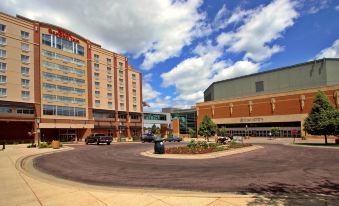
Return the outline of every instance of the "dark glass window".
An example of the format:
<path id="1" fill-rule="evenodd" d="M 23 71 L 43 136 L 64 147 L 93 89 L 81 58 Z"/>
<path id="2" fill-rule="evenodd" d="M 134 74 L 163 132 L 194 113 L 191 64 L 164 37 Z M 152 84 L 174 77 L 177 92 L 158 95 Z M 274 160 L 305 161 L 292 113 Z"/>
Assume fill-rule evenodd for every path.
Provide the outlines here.
<path id="1" fill-rule="evenodd" d="M 256 92 L 260 92 L 264 91 L 264 81 L 259 81 L 255 83 L 256 88 Z"/>
<path id="2" fill-rule="evenodd" d="M 51 46 L 51 35 L 46 34 L 42 34 L 42 44 L 46 45 Z"/>

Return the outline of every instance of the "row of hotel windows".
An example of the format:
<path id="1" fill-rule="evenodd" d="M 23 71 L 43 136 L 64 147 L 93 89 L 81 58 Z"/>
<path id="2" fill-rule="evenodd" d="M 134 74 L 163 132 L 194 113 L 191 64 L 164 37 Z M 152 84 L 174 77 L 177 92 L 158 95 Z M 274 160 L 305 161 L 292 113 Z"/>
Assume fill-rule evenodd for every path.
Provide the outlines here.
<path id="1" fill-rule="evenodd" d="M 43 114 L 46 115 L 66 116 L 84 117 L 86 116 L 86 111 L 84 108 L 70 107 L 61 106 L 51 105 L 43 105 Z"/>
<path id="2" fill-rule="evenodd" d="M 86 94 L 85 93 L 85 89 L 81 89 L 77 88 L 64 86 L 60 85 L 51 84 L 47 83 L 43 83 L 43 88 L 51 91 L 57 91 L 71 93 L 82 95 Z"/>
<path id="3" fill-rule="evenodd" d="M 44 72 L 43 73 L 43 77 L 49 80 L 55 80 L 62 81 L 68 83 L 72 83 L 76 84 L 83 85 L 85 84 L 85 80 L 71 77 L 60 75 Z"/>
<path id="4" fill-rule="evenodd" d="M 98 63 L 94 63 L 94 70 L 99 71 L 99 69 L 100 65 Z M 107 74 L 108 73 L 112 73 L 112 67 L 106 67 Z M 119 77 L 122 78 L 123 78 L 123 70 L 120 69 L 119 72 Z M 132 74 L 132 79 L 136 79 L 136 74 Z"/>
<path id="5" fill-rule="evenodd" d="M 16 108 L 16 113 L 19 114 L 34 114 L 34 108 L 18 107 L 20 108 Z M 4 106 L 0 106 L 0 113 L 11 113 L 13 112 L 13 108 L 11 107 Z"/>
<path id="6" fill-rule="evenodd" d="M 80 69 L 78 69 L 71 67 L 63 65 L 53 63 L 45 61 L 43 61 L 42 63 L 42 67 L 43 66 L 49 69 L 53 69 L 61 71 L 66 72 L 72 73 L 80 75 L 85 75 L 85 71 Z"/>
<path id="7" fill-rule="evenodd" d="M 21 83 L 22 87 L 26 87 L 25 88 L 29 87 L 30 80 L 28 79 L 21 79 Z M 1 75 L 0 76 L 0 84 L 8 83 L 7 82 L 7 76 Z"/>
<path id="8" fill-rule="evenodd" d="M 29 37 L 29 32 L 23 31 L 21 30 L 20 32 L 22 40 L 23 39 L 28 39 Z M 0 24 L 0 32 L 6 32 L 6 30 L 7 26 L 3 24 Z"/>
<path id="9" fill-rule="evenodd" d="M 93 116 L 96 120 L 96 118 L 101 119 L 99 118 L 104 119 L 115 119 L 115 113 L 103 112 L 93 112 Z M 141 116 L 139 115 L 134 114 L 130 114 L 130 118 L 134 120 L 139 120 Z M 118 119 L 122 119 L 125 120 L 127 119 L 127 115 L 125 114 L 118 114 Z"/>
<path id="10" fill-rule="evenodd" d="M 21 91 L 21 98 L 26 100 L 30 98 L 30 91 Z M 7 89 L 5 88 L 0 88 L 0 97 L 4 97 L 7 96 Z"/>
<path id="11" fill-rule="evenodd" d="M 21 74 L 25 76 L 29 76 L 29 71 L 31 70 L 27 67 L 21 67 Z M 0 72 L 5 72 L 7 69 L 7 63 L 1 62 L 0 63 Z"/>
<path id="12" fill-rule="evenodd" d="M 77 98 L 64 96 L 60 96 L 54 95 L 44 94 L 43 97 L 44 100 L 49 101 L 54 101 L 66 103 L 70 103 L 83 104 L 85 103 L 85 99 L 81 98 Z"/>
<path id="13" fill-rule="evenodd" d="M 25 64 L 28 64 L 29 62 L 30 57 L 26 55 L 22 55 L 21 53 L 21 62 Z M 2 49 L 0 49 L 0 58 L 6 58 L 7 56 L 7 51 Z"/>
<path id="14" fill-rule="evenodd" d="M 99 61 L 99 55 L 98 54 L 94 54 L 94 61 Z M 106 60 L 107 64 L 111 65 L 112 63 L 112 59 L 108 58 L 106 58 Z"/>
<path id="15" fill-rule="evenodd" d="M 30 51 L 29 47 L 29 44 L 27 43 L 22 42 L 21 45 L 21 50 L 24 52 L 28 52 Z M 7 43 L 7 39 L 4 37 L 0 37 L 0 44 L 1 46 L 5 46 Z"/>
<path id="16" fill-rule="evenodd" d="M 41 53 L 43 57 L 44 56 L 55 59 L 63 61 L 68 63 L 72 63 L 80 66 L 84 66 L 85 64 L 85 62 L 81 60 L 75 58 L 69 57 L 64 55 L 49 51 L 45 50 L 44 49 Z"/>
<path id="17" fill-rule="evenodd" d="M 42 44 L 55 48 L 71 53 L 77 54 L 83 56 L 84 56 L 84 47 L 78 44 L 73 42 L 66 39 L 61 38 L 57 36 L 48 34 L 42 34 Z"/>

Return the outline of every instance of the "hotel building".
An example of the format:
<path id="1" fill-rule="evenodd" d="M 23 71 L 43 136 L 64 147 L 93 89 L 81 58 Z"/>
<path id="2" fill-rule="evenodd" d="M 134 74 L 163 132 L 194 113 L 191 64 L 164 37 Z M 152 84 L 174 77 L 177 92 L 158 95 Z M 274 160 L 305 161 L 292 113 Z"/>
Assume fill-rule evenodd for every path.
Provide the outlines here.
<path id="1" fill-rule="evenodd" d="M 141 73 L 134 70 L 132 66 L 128 64 L 128 58 L 103 48 L 99 45 L 73 32 L 58 26 L 33 20 L 20 16 L 14 17 L 0 12 L 0 138 L 9 141 L 29 141 L 36 140 L 39 132 L 42 140 L 59 139 L 63 141 L 81 140 L 91 133 L 103 133 L 117 137 L 130 137 L 134 135 L 141 135 L 142 127 L 142 80 Z"/>
<path id="2" fill-rule="evenodd" d="M 331 102 L 338 110 L 339 106 L 339 59 L 321 59 L 313 61 L 258 73 L 226 80 L 215 82 L 208 87 L 204 92 L 204 102 L 196 104 L 197 114 L 197 126 L 201 123 L 204 116 L 207 115 L 220 127 L 226 127 L 229 134 L 238 135 L 267 136 L 273 127 L 278 127 L 280 131 L 280 136 L 290 137 L 295 135 L 299 136 L 308 134 L 303 132 L 303 123 L 311 109 L 313 104 L 313 99 L 318 91 L 323 91 Z"/>

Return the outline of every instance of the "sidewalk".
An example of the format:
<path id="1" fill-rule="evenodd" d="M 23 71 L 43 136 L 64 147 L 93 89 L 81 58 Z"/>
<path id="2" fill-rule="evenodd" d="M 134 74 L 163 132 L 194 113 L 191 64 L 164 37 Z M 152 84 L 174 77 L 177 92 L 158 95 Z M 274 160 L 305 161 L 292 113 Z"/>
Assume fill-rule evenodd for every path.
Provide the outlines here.
<path id="1" fill-rule="evenodd" d="M 131 205 L 135 206 L 140 205 L 144 206 L 181 205 L 187 206 L 191 205 L 198 206 L 208 206 L 228 205 L 233 206 L 238 205 L 246 205 L 251 202 L 255 201 L 256 197 L 249 195 L 242 195 L 227 193 L 206 193 L 194 192 L 176 191 L 136 189 L 109 188 L 105 187 L 93 186 L 62 180 L 43 174 L 39 177 L 39 171 L 32 175 L 22 170 L 20 165 L 23 157 L 55 151 L 62 151 L 60 150 L 27 148 L 23 145 L 6 146 L 6 150 L 0 152 L 0 205 L 92 205 L 121 205 L 126 206 Z M 49 176 L 47 179 L 43 176 Z"/>

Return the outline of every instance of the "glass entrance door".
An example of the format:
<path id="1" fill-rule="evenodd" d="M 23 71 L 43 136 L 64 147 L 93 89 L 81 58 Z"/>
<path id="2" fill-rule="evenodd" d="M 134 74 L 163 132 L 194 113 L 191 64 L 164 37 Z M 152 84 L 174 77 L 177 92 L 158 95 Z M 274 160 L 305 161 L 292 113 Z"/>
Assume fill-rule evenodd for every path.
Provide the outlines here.
<path id="1" fill-rule="evenodd" d="M 60 129 L 59 132 L 59 138 L 61 142 L 70 142 L 77 141 L 77 134 L 76 129 Z"/>

